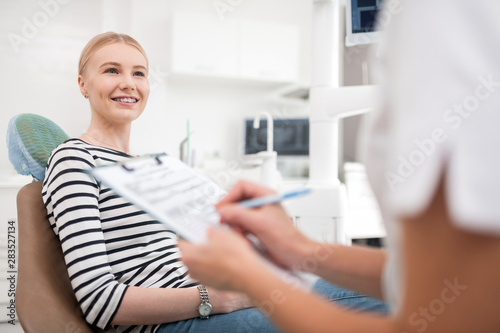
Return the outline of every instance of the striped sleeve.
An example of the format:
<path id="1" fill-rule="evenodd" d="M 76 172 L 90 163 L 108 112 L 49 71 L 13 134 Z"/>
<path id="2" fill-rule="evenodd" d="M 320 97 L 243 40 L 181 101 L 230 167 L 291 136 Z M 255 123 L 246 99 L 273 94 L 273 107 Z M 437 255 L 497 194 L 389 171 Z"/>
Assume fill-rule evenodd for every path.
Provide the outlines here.
<path id="1" fill-rule="evenodd" d="M 118 283 L 112 272 L 106 250 L 104 234 L 102 230 L 98 205 L 100 185 L 86 170 L 95 166 L 95 161 L 91 153 L 83 147 L 63 144 L 53 152 L 48 163 L 42 193 L 52 227 L 60 240 L 71 283 L 81 309 L 87 322 L 102 329 L 107 329 L 118 309 L 127 287 L 126 285 Z"/>

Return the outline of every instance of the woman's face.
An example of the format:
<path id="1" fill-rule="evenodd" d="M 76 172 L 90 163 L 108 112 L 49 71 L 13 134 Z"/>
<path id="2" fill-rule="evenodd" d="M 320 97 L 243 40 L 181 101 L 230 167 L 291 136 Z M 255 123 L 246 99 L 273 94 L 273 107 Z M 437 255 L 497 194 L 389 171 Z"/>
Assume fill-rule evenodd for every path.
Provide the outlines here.
<path id="1" fill-rule="evenodd" d="M 90 58 L 83 74 L 79 76 L 78 80 L 82 94 L 87 95 L 94 115 L 103 118 L 102 120 L 112 123 L 122 124 L 129 123 L 139 117 L 145 108 L 150 89 L 147 77 L 148 75 L 147 60 L 139 50 L 132 46 L 122 43 L 114 43 L 103 46 Z"/>

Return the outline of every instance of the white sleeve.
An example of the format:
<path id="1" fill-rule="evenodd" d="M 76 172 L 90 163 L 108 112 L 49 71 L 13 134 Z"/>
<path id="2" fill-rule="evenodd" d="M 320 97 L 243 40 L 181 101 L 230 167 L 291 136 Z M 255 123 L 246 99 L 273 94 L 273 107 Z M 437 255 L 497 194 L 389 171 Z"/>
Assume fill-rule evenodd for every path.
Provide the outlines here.
<path id="1" fill-rule="evenodd" d="M 367 163 L 372 184 L 383 206 L 394 216 L 415 215 L 423 211 L 429 203 L 442 176 L 446 178 L 446 197 L 452 219 L 456 225 L 471 231 L 500 234 L 500 211 L 496 194 L 500 186 L 500 176 L 496 175 L 500 167 L 500 157 L 497 152 L 500 136 L 500 76 L 500 23 L 496 15 L 500 10 L 500 2 L 481 0 L 472 2 L 465 0 L 446 0 L 442 1 L 421 0 L 417 1 L 402 1 L 401 12 L 394 16 L 387 29 L 386 39 L 381 45 L 383 72 L 383 103 L 375 115 L 371 131 L 370 147 L 367 151 Z"/>

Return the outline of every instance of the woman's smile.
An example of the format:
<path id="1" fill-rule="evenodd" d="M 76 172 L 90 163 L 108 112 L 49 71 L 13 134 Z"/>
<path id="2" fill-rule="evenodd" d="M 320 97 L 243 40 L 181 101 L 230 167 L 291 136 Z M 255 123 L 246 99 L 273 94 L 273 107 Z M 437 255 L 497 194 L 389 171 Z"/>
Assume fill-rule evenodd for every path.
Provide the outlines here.
<path id="1" fill-rule="evenodd" d="M 128 106 L 135 106 L 139 101 L 139 99 L 135 97 L 131 96 L 119 96 L 117 97 L 112 97 L 111 99 L 115 102 L 121 105 Z"/>
<path id="2" fill-rule="evenodd" d="M 108 124 L 129 124 L 141 115 L 146 105 L 150 90 L 147 76 L 148 70 L 147 60 L 139 50 L 132 46 L 122 43 L 114 43 L 105 46 L 100 49 L 90 58 L 86 70 L 80 77 L 80 86 L 84 94 L 88 95 L 91 107 L 95 116 Z M 129 110 L 125 114 L 123 110 Z"/>

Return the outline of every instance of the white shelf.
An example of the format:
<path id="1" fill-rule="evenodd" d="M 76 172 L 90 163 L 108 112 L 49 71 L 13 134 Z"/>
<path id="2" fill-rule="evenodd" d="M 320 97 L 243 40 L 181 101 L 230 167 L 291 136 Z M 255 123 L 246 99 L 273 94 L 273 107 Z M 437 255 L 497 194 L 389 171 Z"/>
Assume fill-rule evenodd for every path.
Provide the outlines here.
<path id="1" fill-rule="evenodd" d="M 172 52 L 171 75 L 182 75 L 186 78 L 197 76 L 219 80 L 255 81 L 259 83 L 268 82 L 278 84 L 292 83 L 298 81 L 299 71 L 299 40 L 300 30 L 296 25 L 238 19 L 230 19 L 222 21 L 210 14 L 194 12 L 178 11 L 174 13 L 172 32 Z"/>
<path id="2" fill-rule="evenodd" d="M 268 88 L 280 88 L 291 83 L 289 82 L 278 80 L 262 79 L 250 78 L 241 76 L 239 77 L 228 75 L 215 75 L 203 73 L 197 73 L 176 71 L 178 72 L 170 72 L 168 76 L 168 81 L 174 83 L 195 83 L 204 84 L 233 85 L 245 87 Z"/>

